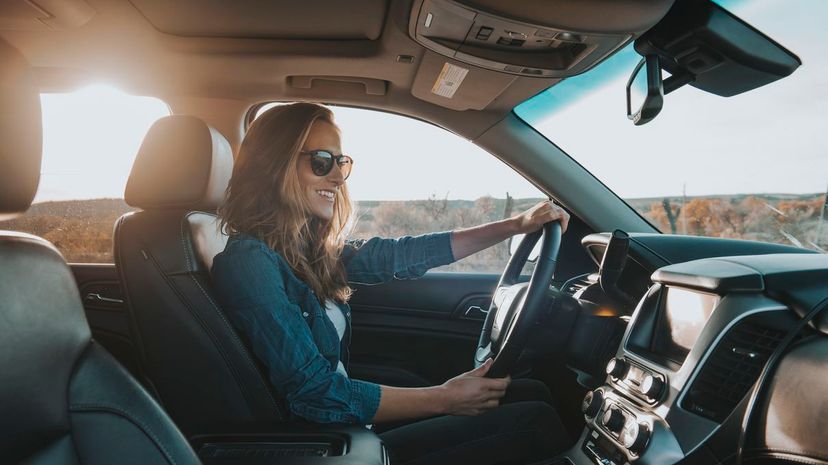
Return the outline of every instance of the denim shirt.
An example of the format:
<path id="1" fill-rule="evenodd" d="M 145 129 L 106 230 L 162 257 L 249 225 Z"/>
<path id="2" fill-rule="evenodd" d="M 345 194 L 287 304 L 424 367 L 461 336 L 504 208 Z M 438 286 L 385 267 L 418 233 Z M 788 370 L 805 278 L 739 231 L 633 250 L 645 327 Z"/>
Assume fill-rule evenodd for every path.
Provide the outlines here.
<path id="1" fill-rule="evenodd" d="M 269 380 L 286 402 L 292 414 L 316 423 L 345 423 L 368 424 L 374 416 L 380 403 L 380 388 L 377 384 L 349 378 L 336 370 L 339 360 L 347 367 L 351 328 L 351 313 L 348 304 L 338 304 L 346 319 L 346 330 L 341 342 L 333 324 L 311 289 L 297 277 L 282 256 L 257 239 L 244 234 L 230 236 L 225 249 L 215 257 L 211 274 L 218 298 L 231 322 L 268 370 Z M 408 236 L 397 239 L 372 238 L 366 241 L 348 241 L 342 255 L 349 282 L 363 284 L 379 284 L 395 279 L 412 279 L 422 276 L 428 269 L 453 262 L 449 231 L 412 237 Z"/>

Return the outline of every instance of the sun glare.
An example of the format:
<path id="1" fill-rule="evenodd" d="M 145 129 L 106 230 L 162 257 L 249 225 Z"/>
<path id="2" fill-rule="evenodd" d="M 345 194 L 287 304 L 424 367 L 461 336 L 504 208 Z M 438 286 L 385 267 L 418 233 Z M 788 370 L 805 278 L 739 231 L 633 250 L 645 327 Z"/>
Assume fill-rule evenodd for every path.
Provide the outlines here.
<path id="1" fill-rule="evenodd" d="M 159 118 L 170 114 L 169 106 L 157 98 L 130 95 L 114 87 L 104 84 L 95 84 L 71 93 L 41 95 L 44 142 L 40 184 L 35 202 L 100 198 L 121 198 L 130 169 L 144 136 L 151 125 Z"/>

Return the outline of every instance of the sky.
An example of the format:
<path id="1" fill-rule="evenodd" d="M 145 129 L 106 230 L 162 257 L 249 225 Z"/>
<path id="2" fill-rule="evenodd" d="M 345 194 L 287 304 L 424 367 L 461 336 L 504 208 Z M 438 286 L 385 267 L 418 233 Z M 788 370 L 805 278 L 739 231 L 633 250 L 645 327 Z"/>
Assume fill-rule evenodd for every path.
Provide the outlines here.
<path id="1" fill-rule="evenodd" d="M 636 127 L 626 119 L 624 86 L 639 56 L 627 49 L 585 75 L 566 80 L 515 110 L 622 197 L 631 198 L 677 195 L 704 195 L 750 193 L 823 193 L 828 182 L 828 145 L 825 140 L 828 123 L 828 60 L 826 56 L 828 8 L 827 0 L 731 0 L 723 3 L 732 11 L 797 54 L 804 63 L 792 76 L 734 98 L 720 98 L 687 86 L 665 97 L 664 109 L 652 123 Z M 403 200 L 428 198 L 473 199 L 485 196 L 541 197 L 541 193 L 507 166 L 467 140 L 426 123 L 391 114 L 338 107 L 333 109 L 343 135 L 343 150 L 355 159 L 354 171 L 348 182 L 355 200 Z M 122 197 L 129 170 L 146 131 L 157 118 L 169 114 L 169 108 L 157 98 L 129 96 L 110 86 L 98 85 L 70 94 L 43 94 L 44 148 L 43 174 L 36 201 Z"/>
<path id="2" fill-rule="evenodd" d="M 625 87 L 630 71 L 640 58 L 632 49 L 621 52 L 592 72 L 563 82 L 516 109 L 518 113 L 623 198 L 633 198 L 681 195 L 701 195 L 759 193 L 824 193 L 828 184 L 828 111 L 828 62 L 826 58 L 828 3 L 824 0 L 752 0 L 731 3 L 732 11 L 798 55 L 803 63 L 791 76 L 737 96 L 724 99 L 686 85 L 665 97 L 662 112 L 649 124 L 635 126 L 626 118 Z"/>

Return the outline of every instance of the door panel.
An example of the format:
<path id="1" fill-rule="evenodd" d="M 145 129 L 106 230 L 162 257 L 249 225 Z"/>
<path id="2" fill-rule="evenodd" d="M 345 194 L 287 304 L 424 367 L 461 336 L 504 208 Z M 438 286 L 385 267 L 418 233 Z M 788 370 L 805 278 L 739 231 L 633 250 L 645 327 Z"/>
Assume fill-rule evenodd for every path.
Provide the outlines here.
<path id="1" fill-rule="evenodd" d="M 75 277 L 88 321 L 91 329 L 93 338 L 111 353 L 136 379 L 141 379 L 136 356 L 137 352 L 132 342 L 127 310 L 123 298 L 117 272 L 114 264 L 69 264 Z"/>
<path id="2" fill-rule="evenodd" d="M 399 280 L 381 285 L 371 286 L 357 285 L 351 301 L 353 330 L 350 371 L 353 377 L 396 386 L 420 386 L 437 384 L 472 367 L 472 360 L 485 314 L 475 309 L 466 317 L 467 310 L 473 306 L 486 310 L 499 277 L 494 275 L 432 272 L 417 280 Z"/>

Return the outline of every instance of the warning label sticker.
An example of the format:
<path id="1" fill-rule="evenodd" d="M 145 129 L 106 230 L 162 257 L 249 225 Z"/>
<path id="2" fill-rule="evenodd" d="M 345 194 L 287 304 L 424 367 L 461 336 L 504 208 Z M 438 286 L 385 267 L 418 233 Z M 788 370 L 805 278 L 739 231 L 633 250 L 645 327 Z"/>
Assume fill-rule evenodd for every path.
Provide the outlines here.
<path id="1" fill-rule="evenodd" d="M 434 85 L 431 90 L 432 93 L 451 99 L 465 78 L 469 70 L 465 68 L 451 64 L 447 62 L 444 65 Z"/>

